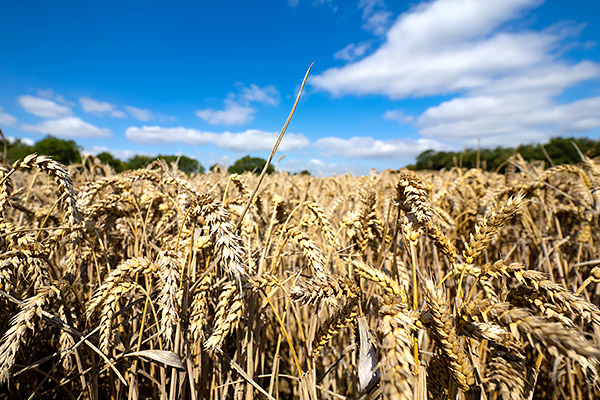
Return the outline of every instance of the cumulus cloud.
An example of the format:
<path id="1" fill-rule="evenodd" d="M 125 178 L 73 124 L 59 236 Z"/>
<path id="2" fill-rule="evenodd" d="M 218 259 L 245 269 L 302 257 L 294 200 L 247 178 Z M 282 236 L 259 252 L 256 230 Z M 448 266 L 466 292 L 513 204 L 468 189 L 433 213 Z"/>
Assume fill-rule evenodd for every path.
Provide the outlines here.
<path id="1" fill-rule="evenodd" d="M 259 103 L 267 105 L 276 106 L 279 102 L 279 92 L 274 86 L 269 85 L 262 88 L 254 83 L 247 87 L 242 84 L 237 84 L 241 88 L 239 94 L 229 93 L 224 101 L 224 110 L 206 109 L 197 110 L 195 115 L 211 124 L 218 125 L 239 125 L 247 123 L 253 120 L 256 109 L 251 103 Z"/>
<path id="2" fill-rule="evenodd" d="M 121 110 L 117 110 L 114 104 L 107 102 L 96 100 L 86 96 L 78 98 L 83 110 L 88 113 L 96 115 L 102 115 L 107 114 L 113 117 L 122 118 L 127 115 Z"/>
<path id="3" fill-rule="evenodd" d="M 28 95 L 25 95 L 18 97 L 17 101 L 25 111 L 36 116 L 44 118 L 58 118 L 71 115 L 72 111 L 69 107 L 58 104 L 54 101 Z"/>
<path id="4" fill-rule="evenodd" d="M 280 132 L 268 132 L 252 129 L 237 133 L 224 132 L 220 134 L 215 144 L 222 148 L 241 152 L 252 151 L 271 150 L 278 138 Z M 299 150 L 309 145 L 309 141 L 305 136 L 300 134 L 286 133 L 279 147 L 280 151 Z"/>
<path id="5" fill-rule="evenodd" d="M 128 127 L 125 134 L 128 139 L 134 142 L 141 144 L 161 143 L 165 144 L 180 143 L 199 146 L 212 144 L 224 149 L 240 152 L 249 152 L 271 150 L 276 141 L 279 133 L 275 132 L 268 132 L 252 129 L 237 133 L 227 132 L 219 133 L 204 131 L 182 127 L 167 128 L 158 126 L 145 126 L 141 127 Z M 299 134 L 287 133 L 281 143 L 279 147 L 281 151 L 297 150 L 308 146 L 309 140 L 303 135 Z"/>
<path id="6" fill-rule="evenodd" d="M 100 128 L 84 121 L 77 117 L 71 117 L 47 120 L 35 125 L 24 124 L 20 126 L 20 129 L 24 131 L 35 132 L 43 134 L 47 134 L 59 137 L 66 138 L 101 137 L 106 137 L 110 135 L 110 130 L 105 128 Z"/>
<path id="7" fill-rule="evenodd" d="M 196 111 L 197 116 L 211 124 L 218 125 L 238 125 L 247 123 L 251 121 L 256 110 L 255 108 L 245 105 L 241 105 L 234 101 L 227 99 L 229 100 L 225 100 L 225 107 L 223 110 L 205 109 Z"/>
<path id="8" fill-rule="evenodd" d="M 413 157 L 426 150 L 430 149 L 441 150 L 446 149 L 449 147 L 437 141 L 421 138 L 416 140 L 408 139 L 398 139 L 378 140 L 368 136 L 366 137 L 353 137 L 348 139 L 336 137 L 327 137 L 317 140 L 316 146 L 327 153 L 354 159 L 377 159 L 381 158 L 396 159 L 404 159 Z"/>
<path id="9" fill-rule="evenodd" d="M 415 121 L 421 135 L 430 139 L 470 146 L 479 137 L 484 145 L 506 144 L 509 139 L 515 144 L 546 139 L 555 135 L 575 133 L 598 128 L 598 121 L 595 97 L 567 102 L 558 98 L 565 90 L 587 80 L 600 78 L 600 64 L 585 60 L 577 62 L 569 61 L 563 56 L 583 26 L 570 23 L 559 23 L 541 31 L 507 28 L 510 22 L 522 17 L 524 11 L 540 4 L 541 0 L 438 0 L 421 3 L 399 16 L 387 32 L 384 43 L 369 55 L 338 68 L 330 68 L 311 80 L 313 85 L 334 95 L 366 95 L 379 94 L 394 99 L 443 95 L 453 97 L 424 111 Z M 393 110 L 385 113 L 383 118 L 403 123 L 411 122 L 401 113 Z M 365 1 L 365 15 L 376 1 Z"/>
<path id="10" fill-rule="evenodd" d="M 526 7 L 534 5 L 538 1 L 528 0 L 510 0 L 499 2 L 488 0 L 440 0 L 423 4 L 401 15 L 388 32 L 385 43 L 371 55 L 357 62 L 338 68 L 332 68 L 313 78 L 313 84 L 334 94 L 383 94 L 393 98 L 401 98 L 413 95 L 429 95 L 477 88 L 486 85 L 496 77 L 523 70 L 550 60 L 549 52 L 554 48 L 559 38 L 548 32 L 523 32 L 519 33 L 493 32 L 500 24 L 514 18 Z"/>
<path id="11" fill-rule="evenodd" d="M 6 114 L 1 106 L 0 108 L 0 125 L 8 126 L 13 125 L 17 122 L 17 119 L 13 116 L 7 113 Z"/>
<path id="12" fill-rule="evenodd" d="M 587 98 L 565 104 L 557 104 L 547 98 L 540 97 L 535 94 L 520 93 L 495 96 L 478 96 L 458 98 L 444 102 L 438 106 L 427 109 L 419 118 L 417 122 L 423 135 L 434 138 L 450 137 L 472 146 L 480 138 L 482 144 L 487 146 L 536 141 L 544 141 L 553 136 L 587 131 L 600 127 L 600 97 Z"/>

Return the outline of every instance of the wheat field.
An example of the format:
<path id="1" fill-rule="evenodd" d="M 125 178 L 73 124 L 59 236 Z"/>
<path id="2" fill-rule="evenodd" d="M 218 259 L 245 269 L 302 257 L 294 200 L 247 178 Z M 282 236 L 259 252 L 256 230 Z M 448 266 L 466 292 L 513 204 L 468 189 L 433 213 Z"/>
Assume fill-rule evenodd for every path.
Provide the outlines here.
<path id="1" fill-rule="evenodd" d="M 189 177 L 174 166 L 156 162 L 145 169 L 116 174 L 91 156 L 68 168 L 47 157 L 34 154 L 0 169 L 0 398 L 15 399 L 490 399 L 598 399 L 600 253 L 599 249 L 600 164 L 584 156 L 580 164 L 548 168 L 513 157 L 502 174 L 456 168 L 439 172 L 384 171 L 361 177 L 347 175 L 324 178 L 283 173 L 268 175 L 252 198 L 258 179 L 254 174 L 231 175 L 221 170 Z"/>

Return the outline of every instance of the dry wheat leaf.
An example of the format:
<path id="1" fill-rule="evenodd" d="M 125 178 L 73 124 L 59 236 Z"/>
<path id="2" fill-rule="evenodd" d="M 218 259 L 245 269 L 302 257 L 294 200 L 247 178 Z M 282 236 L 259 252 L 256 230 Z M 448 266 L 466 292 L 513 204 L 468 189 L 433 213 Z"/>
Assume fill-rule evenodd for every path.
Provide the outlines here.
<path id="1" fill-rule="evenodd" d="M 179 356 L 175 353 L 170 351 L 160 350 L 145 350 L 143 351 L 134 352 L 123 355 L 126 357 L 131 356 L 138 356 L 145 357 L 152 360 L 161 362 L 169 366 L 180 369 L 184 369 L 184 365 Z"/>

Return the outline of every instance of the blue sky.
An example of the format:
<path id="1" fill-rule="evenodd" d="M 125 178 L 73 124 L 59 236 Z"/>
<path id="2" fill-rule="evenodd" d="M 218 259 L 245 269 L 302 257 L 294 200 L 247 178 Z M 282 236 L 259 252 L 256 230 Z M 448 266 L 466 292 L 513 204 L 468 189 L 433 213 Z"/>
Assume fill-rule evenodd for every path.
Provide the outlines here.
<path id="1" fill-rule="evenodd" d="M 205 167 L 217 162 L 228 164 L 247 154 L 266 158 L 291 107 L 307 67 L 315 62 L 307 87 L 277 156 L 285 155 L 277 167 L 289 171 L 308 169 L 315 174 L 368 173 L 370 169 L 398 168 L 409 163 L 423 150 L 460 150 L 478 145 L 489 146 L 539 142 L 555 136 L 600 137 L 600 52 L 597 41 L 600 36 L 600 4 L 594 0 L 564 1 L 515 0 L 355 1 L 316 0 L 248 1 L 102 1 L 20 1 L 0 2 L 0 127 L 8 137 L 37 141 L 48 134 L 77 141 L 86 152 L 110 151 L 123 160 L 135 154 L 183 154 L 198 159 Z"/>

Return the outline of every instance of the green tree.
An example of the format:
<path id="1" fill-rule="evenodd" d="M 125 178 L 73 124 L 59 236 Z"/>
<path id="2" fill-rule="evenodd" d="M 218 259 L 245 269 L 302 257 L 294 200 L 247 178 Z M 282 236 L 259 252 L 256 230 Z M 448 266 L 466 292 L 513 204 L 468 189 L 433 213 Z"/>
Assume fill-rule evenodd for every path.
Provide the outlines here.
<path id="1" fill-rule="evenodd" d="M 565 163 L 572 164 L 582 161 L 574 145 L 573 144 L 574 142 L 584 155 L 591 147 L 583 139 L 565 138 L 553 138 L 544 146 L 549 156 L 556 165 Z"/>
<path id="2" fill-rule="evenodd" d="M 432 169 L 434 169 L 433 164 L 433 156 L 434 156 L 436 152 L 434 150 L 430 149 L 423 152 L 419 154 L 416 158 L 416 163 L 414 167 L 419 170 Z"/>
<path id="3" fill-rule="evenodd" d="M 549 157 L 554 164 L 574 164 L 582 161 L 576 147 L 584 154 L 591 158 L 600 156 L 600 141 L 583 138 L 553 138 L 544 144 L 524 144 L 514 148 L 496 147 L 492 149 L 484 148 L 480 149 L 480 167 L 491 171 L 504 170 L 506 161 L 517 152 L 527 161 L 548 161 Z M 437 152 L 433 150 L 424 151 L 416 157 L 416 163 L 407 168 L 421 170 L 425 169 L 436 170 L 444 168 L 450 168 L 456 165 L 466 168 L 473 168 L 477 166 L 477 150 L 471 149 L 466 149 L 462 152 Z"/>
<path id="4" fill-rule="evenodd" d="M 244 172 L 249 171 L 257 174 L 261 173 L 267 161 L 258 157 L 251 157 L 248 155 L 234 162 L 234 164 L 229 167 L 228 170 L 229 173 L 236 173 L 240 174 Z M 275 169 L 272 165 L 268 166 L 267 173 L 273 173 Z"/>
<path id="5" fill-rule="evenodd" d="M 37 154 L 52 156 L 53 159 L 67 165 L 69 164 L 81 162 L 80 148 L 75 141 L 59 139 L 48 135 L 47 137 L 35 143 L 33 147 L 34 152 L 39 153 Z"/>
<path id="6" fill-rule="evenodd" d="M 204 173 L 205 170 L 201 163 L 196 160 L 183 155 L 179 156 L 171 155 L 163 156 L 165 155 L 159 155 L 158 158 L 162 159 L 168 163 L 172 163 L 177 162 L 178 169 L 187 173 Z"/>
<path id="7" fill-rule="evenodd" d="M 96 157 L 104 164 L 106 164 L 113 168 L 117 173 L 121 172 L 124 170 L 124 166 L 122 161 L 114 157 L 111 153 L 107 152 L 101 152 L 103 153 L 99 153 Z"/>
<path id="8" fill-rule="evenodd" d="M 33 146 L 25 144 L 19 138 L 11 143 L 8 144 L 7 149 L 7 157 L 9 162 L 13 162 L 19 159 L 22 159 L 26 156 L 34 152 Z"/>
<path id="9" fill-rule="evenodd" d="M 127 162 L 125 162 L 125 169 L 130 170 L 134 170 L 142 168 L 146 166 L 151 163 L 154 159 L 154 158 L 148 156 L 140 155 L 135 155 L 127 160 Z"/>

